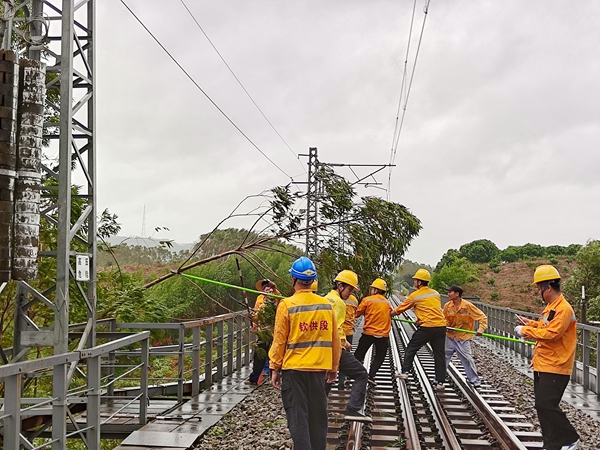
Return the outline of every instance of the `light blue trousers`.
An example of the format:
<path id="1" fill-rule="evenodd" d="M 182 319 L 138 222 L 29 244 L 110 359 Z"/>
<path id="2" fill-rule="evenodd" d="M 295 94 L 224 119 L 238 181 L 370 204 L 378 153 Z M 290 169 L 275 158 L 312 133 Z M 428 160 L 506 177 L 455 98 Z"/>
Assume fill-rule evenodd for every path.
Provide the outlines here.
<path id="1" fill-rule="evenodd" d="M 464 368 L 467 377 L 470 382 L 475 385 L 479 385 L 480 381 L 472 355 L 471 350 L 470 340 L 462 341 L 446 337 L 445 357 L 446 361 L 446 366 L 447 368 L 453 355 L 456 353 Z"/>

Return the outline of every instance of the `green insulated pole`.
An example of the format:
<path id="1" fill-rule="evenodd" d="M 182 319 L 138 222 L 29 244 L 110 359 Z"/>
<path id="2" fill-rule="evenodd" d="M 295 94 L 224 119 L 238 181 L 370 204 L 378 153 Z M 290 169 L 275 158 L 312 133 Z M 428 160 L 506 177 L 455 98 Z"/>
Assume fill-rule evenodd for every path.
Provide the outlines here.
<path id="1" fill-rule="evenodd" d="M 242 291 L 266 295 L 270 297 L 278 298 L 282 299 L 286 298 L 285 296 L 277 295 L 269 293 L 263 292 L 248 288 L 242 287 L 204 278 L 183 273 L 180 274 L 180 275 L 193 280 L 204 282 L 212 284 L 229 288 L 237 289 Z"/>
<path id="2" fill-rule="evenodd" d="M 482 336 L 494 339 L 509 341 L 516 342 L 522 342 L 530 345 L 534 345 L 537 343 L 533 341 L 527 341 L 523 339 L 502 336 L 486 333 L 482 333 Z M 476 334 L 476 331 L 456 328 L 450 327 L 445 327 L 450 330 L 472 334 Z M 392 320 L 401 322 L 410 323 L 414 324 L 414 321 L 405 319 L 393 318 Z"/>

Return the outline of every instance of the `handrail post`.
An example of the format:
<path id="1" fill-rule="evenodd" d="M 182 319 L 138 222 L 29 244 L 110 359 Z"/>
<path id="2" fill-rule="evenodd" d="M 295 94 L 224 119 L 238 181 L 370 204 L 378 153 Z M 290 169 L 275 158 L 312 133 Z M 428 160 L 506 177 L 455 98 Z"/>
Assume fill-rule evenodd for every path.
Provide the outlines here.
<path id="1" fill-rule="evenodd" d="M 233 372 L 233 362 L 234 340 L 234 319 L 230 318 L 227 322 L 228 333 L 227 334 L 227 343 L 228 347 L 227 354 L 227 375 L 231 375 Z"/>
<path id="2" fill-rule="evenodd" d="M 140 413 L 139 422 L 141 425 L 145 425 L 147 421 L 147 414 L 149 398 L 148 395 L 148 385 L 149 363 L 149 338 L 145 338 L 141 343 L 141 361 L 140 392 L 141 393 L 140 400 Z"/>
<path id="3" fill-rule="evenodd" d="M 250 320 L 246 318 L 244 318 L 244 324 L 246 332 L 245 335 L 244 349 L 245 357 L 245 365 L 249 366 L 250 364 L 250 355 L 251 331 Z"/>
<path id="4" fill-rule="evenodd" d="M 582 329 L 582 355 L 583 371 L 582 384 L 584 388 L 588 389 L 590 386 L 590 382 L 589 378 L 590 372 L 590 331 L 586 329 Z"/>
<path id="5" fill-rule="evenodd" d="M 52 439 L 56 441 L 52 443 L 52 450 L 64 450 L 66 447 L 66 411 L 67 395 L 66 376 L 67 378 L 66 362 L 53 366 L 53 397 L 57 399 L 53 402 L 52 415 Z"/>
<path id="6" fill-rule="evenodd" d="M 200 327 L 195 325 L 192 329 L 193 339 L 192 360 L 193 358 L 192 379 L 192 396 L 197 396 L 200 391 L 200 350 Z"/>
<path id="7" fill-rule="evenodd" d="M 596 332 L 596 341 L 597 345 L 596 350 L 596 378 L 595 391 L 593 391 L 597 394 L 600 394 L 600 333 Z"/>
<path id="8" fill-rule="evenodd" d="M 179 329 L 179 343 L 178 366 L 178 375 L 177 398 L 179 402 L 183 402 L 183 395 L 184 373 L 184 366 L 185 361 L 184 357 L 185 343 L 185 329 L 182 325 Z"/>
<path id="9" fill-rule="evenodd" d="M 213 364 L 212 357 L 214 345 L 213 338 L 213 324 L 209 324 L 205 326 L 205 338 L 206 342 L 205 347 L 205 374 L 204 387 L 209 388 L 212 384 L 212 372 Z"/>
<path id="10" fill-rule="evenodd" d="M 92 428 L 88 429 L 86 434 L 88 450 L 99 450 L 100 446 L 101 432 L 100 428 L 101 422 L 100 408 L 101 404 L 101 356 L 87 358 L 87 386 L 89 390 L 87 401 L 87 426 Z"/>
<path id="11" fill-rule="evenodd" d="M 243 342 L 242 335 L 243 319 L 241 315 L 236 318 L 236 326 L 237 324 L 236 333 L 236 344 L 237 342 L 236 351 L 236 369 L 239 373 L 242 367 L 242 352 Z"/>
<path id="12" fill-rule="evenodd" d="M 216 367 L 216 371 L 217 381 L 221 381 L 223 378 L 223 367 L 224 359 L 223 361 L 224 347 L 224 323 L 221 319 L 217 324 L 217 340 L 216 344 L 217 350 Z"/>
<path id="13" fill-rule="evenodd" d="M 6 413 L 11 415 L 4 419 L 4 425 L 3 429 L 4 437 L 4 445 L 6 449 L 20 449 L 20 443 L 21 422 L 20 411 L 20 403 L 22 379 L 22 374 L 17 374 L 5 378 L 5 401 L 4 405 Z"/>
<path id="14" fill-rule="evenodd" d="M 110 397 L 114 396 L 114 383 L 111 382 L 114 380 L 115 366 L 116 362 L 115 351 L 111 351 L 108 356 L 108 380 L 107 395 Z M 110 332 L 117 332 L 117 323 L 115 318 L 110 321 Z"/>

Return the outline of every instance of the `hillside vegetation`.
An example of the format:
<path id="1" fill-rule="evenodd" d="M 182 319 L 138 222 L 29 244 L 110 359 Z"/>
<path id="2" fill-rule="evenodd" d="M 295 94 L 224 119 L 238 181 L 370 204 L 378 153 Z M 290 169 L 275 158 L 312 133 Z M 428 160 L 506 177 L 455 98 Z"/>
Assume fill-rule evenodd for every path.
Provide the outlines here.
<path id="1" fill-rule="evenodd" d="M 577 245 L 544 247 L 536 244 L 526 244 L 522 246 L 513 246 L 501 250 L 490 240 L 482 239 L 465 244 L 458 249 L 450 249 L 442 257 L 433 271 L 430 286 L 443 293 L 449 285 L 458 284 L 464 288 L 466 296 L 479 296 L 483 302 L 533 312 L 540 312 L 544 305 L 536 290 L 531 285 L 535 268 L 543 264 L 550 264 L 557 268 L 562 278 L 562 289 L 567 299 L 573 306 L 579 317 L 581 289 L 585 285 L 588 308 L 587 320 L 600 320 L 600 241 L 589 241 L 585 246 Z M 415 263 L 408 262 L 412 269 Z"/>

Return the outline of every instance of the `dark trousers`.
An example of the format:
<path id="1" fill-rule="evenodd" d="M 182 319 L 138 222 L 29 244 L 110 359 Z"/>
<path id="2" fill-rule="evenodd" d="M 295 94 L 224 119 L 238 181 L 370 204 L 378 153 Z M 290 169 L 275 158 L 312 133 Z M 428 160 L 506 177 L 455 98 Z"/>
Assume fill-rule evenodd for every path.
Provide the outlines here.
<path id="1" fill-rule="evenodd" d="M 551 450 L 559 450 L 562 446 L 571 444 L 579 439 L 579 435 L 567 418 L 565 414 L 560 408 L 559 404 L 563 395 L 570 378 L 569 375 L 565 375 L 541 372 L 534 372 L 534 383 L 535 405 L 542 431 L 544 448 Z"/>
<path id="2" fill-rule="evenodd" d="M 421 327 L 417 328 L 410 341 L 407 347 L 404 360 L 402 366 L 402 372 L 409 372 L 412 368 L 415 356 L 419 349 L 428 343 L 431 345 L 434 357 L 435 375 L 436 381 L 443 383 L 446 377 L 445 354 L 445 349 L 446 327 Z"/>
<path id="3" fill-rule="evenodd" d="M 282 372 L 281 392 L 283 405 L 285 410 L 289 429 L 295 449 L 318 450 L 325 450 L 327 443 L 327 426 L 328 422 L 327 409 L 327 397 L 325 389 L 326 372 L 310 372 L 291 370 L 286 370 Z"/>
<path id="4" fill-rule="evenodd" d="M 344 374 L 340 372 L 338 378 L 338 387 L 339 385 L 340 389 L 343 389 L 343 385 L 346 377 L 345 376 Z M 351 344 L 353 343 L 353 335 L 346 335 L 346 341 Z"/>
<path id="5" fill-rule="evenodd" d="M 262 342 L 258 342 L 258 348 L 263 349 L 265 353 L 264 353 L 262 357 L 258 355 L 257 349 L 255 347 L 253 354 L 253 365 L 252 372 L 248 380 L 254 383 L 257 383 L 262 372 L 266 362 L 268 358 L 267 354 L 269 350 L 269 348 L 266 344 Z"/>
<path id="6" fill-rule="evenodd" d="M 378 337 L 362 334 L 355 352 L 355 356 L 359 362 L 363 363 L 366 353 L 372 345 L 375 345 L 375 356 L 369 370 L 369 378 L 373 379 L 383 363 L 389 347 L 389 337 Z"/>
<path id="7" fill-rule="evenodd" d="M 352 353 L 342 349 L 339 366 L 339 372 L 354 380 L 347 409 L 354 411 L 359 411 L 363 408 L 366 394 L 366 388 L 368 381 L 368 375 L 366 370 L 362 364 L 358 361 Z M 331 384 L 327 383 L 326 390 L 328 396 L 331 389 Z"/>

